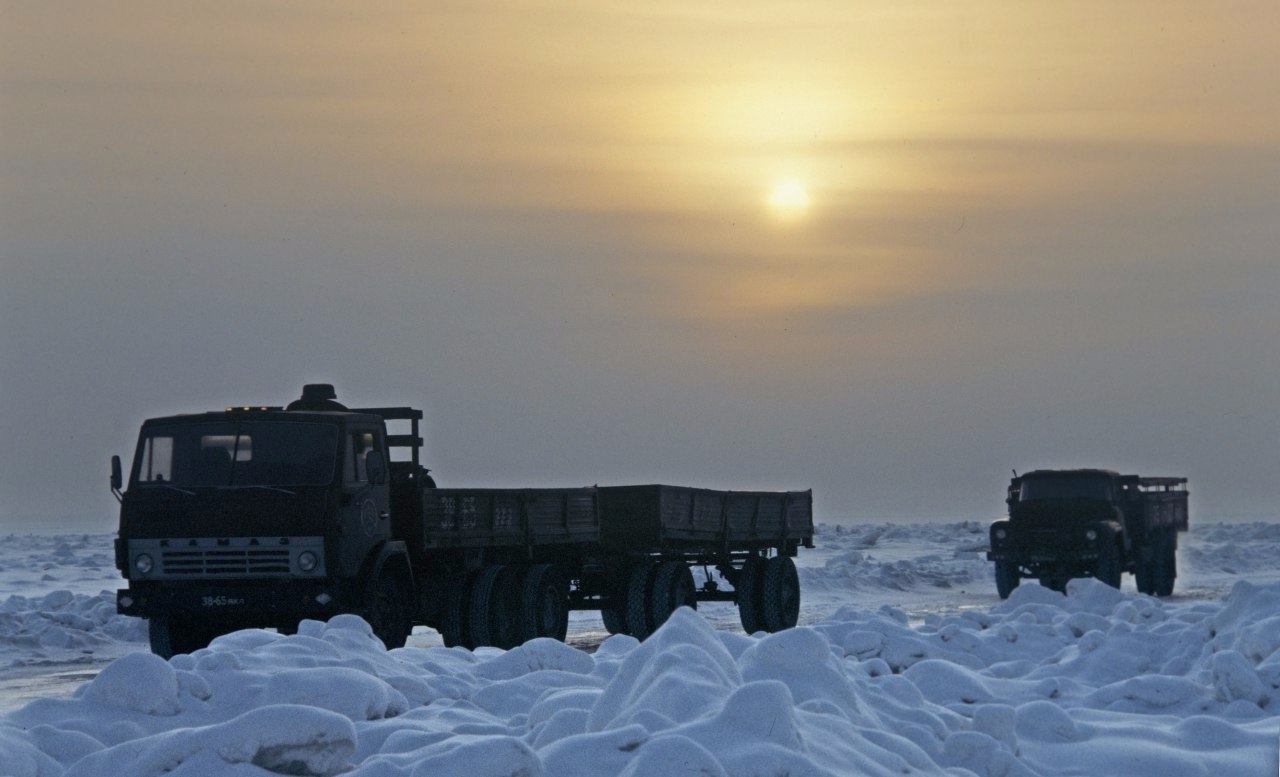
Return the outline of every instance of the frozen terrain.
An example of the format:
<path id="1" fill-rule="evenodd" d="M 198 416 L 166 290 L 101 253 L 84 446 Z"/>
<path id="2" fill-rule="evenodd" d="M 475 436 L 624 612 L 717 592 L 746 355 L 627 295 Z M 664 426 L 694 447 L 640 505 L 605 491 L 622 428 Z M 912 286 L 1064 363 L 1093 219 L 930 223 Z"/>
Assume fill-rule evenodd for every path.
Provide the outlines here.
<path id="1" fill-rule="evenodd" d="M 983 523 L 824 525 L 799 560 L 804 601 L 799 628 L 773 635 L 743 635 L 732 606 L 714 603 L 678 613 L 645 643 L 605 633 L 594 613 L 574 613 L 568 645 L 540 639 L 510 651 L 446 649 L 430 629 L 418 629 L 406 648 L 387 652 L 355 616 L 305 623 L 295 637 L 252 629 L 219 638 L 207 649 L 163 661 L 146 652 L 144 624 L 115 614 L 110 535 L 9 535 L 0 546 L 0 775 L 419 775 L 991 775 L 1276 775 L 1280 718 L 1280 523 L 1201 524 L 1182 540 L 1177 595 L 1162 601 L 1090 581 L 1073 581 L 1065 596 L 1025 583 L 1003 604 L 995 595 Z"/>

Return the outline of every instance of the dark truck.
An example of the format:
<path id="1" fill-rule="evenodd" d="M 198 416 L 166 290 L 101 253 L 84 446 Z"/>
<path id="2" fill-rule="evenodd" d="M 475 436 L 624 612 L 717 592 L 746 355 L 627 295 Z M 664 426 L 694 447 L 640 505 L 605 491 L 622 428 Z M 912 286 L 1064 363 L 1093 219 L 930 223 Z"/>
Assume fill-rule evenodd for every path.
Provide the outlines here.
<path id="1" fill-rule="evenodd" d="M 534 637 L 565 638 L 569 609 L 600 610 L 607 631 L 646 638 L 678 607 L 705 601 L 735 601 L 746 632 L 781 630 L 796 625 L 801 595 L 793 558 L 801 546 L 813 548 L 812 492 L 739 492 L 657 485 L 571 488 L 439 489 L 420 461 L 419 410 L 405 407 L 346 408 L 335 401 L 332 386 L 316 383 L 287 407 L 252 407 L 151 419 L 143 422 L 126 491 L 119 457 L 112 457 L 112 488 L 121 505 L 116 563 L 129 584 L 117 594 L 118 612 L 148 619 L 151 649 L 162 656 L 194 651 L 219 634 L 246 627 L 273 627 L 287 634 L 304 618 L 325 619 L 339 613 L 360 613 L 388 647 L 402 646 L 415 624 L 434 627 L 447 645 L 512 647 Z M 697 586 L 690 567 L 703 567 L 703 582 Z M 388 422 L 394 422 L 408 433 L 388 434 Z"/>
<path id="2" fill-rule="evenodd" d="M 989 560 L 994 561 L 997 590 L 1001 598 L 1007 598 L 1022 578 L 1038 578 L 1042 585 L 1061 592 L 1070 578 L 1094 577 L 1118 589 L 1123 571 L 1133 573 L 1139 592 L 1165 597 L 1173 592 L 1176 575 L 1177 534 L 1188 529 L 1188 495 L 1185 478 L 1126 475 L 1103 469 L 1079 469 L 1071 470 L 1037 470 L 1012 478 L 1007 494 L 1008 518 L 991 525 Z"/>

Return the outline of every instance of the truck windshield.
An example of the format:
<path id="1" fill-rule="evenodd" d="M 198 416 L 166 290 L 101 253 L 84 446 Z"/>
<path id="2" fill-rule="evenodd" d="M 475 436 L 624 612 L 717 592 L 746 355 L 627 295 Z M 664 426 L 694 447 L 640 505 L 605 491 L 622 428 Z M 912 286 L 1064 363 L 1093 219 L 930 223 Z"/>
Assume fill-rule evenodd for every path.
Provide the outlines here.
<path id="1" fill-rule="evenodd" d="M 134 485 L 163 485 L 176 487 L 289 486 L 327 484 L 333 479 L 337 456 L 337 427 L 326 424 L 286 422 L 215 423 L 147 427 L 139 441 L 132 479 Z"/>
<path id="2" fill-rule="evenodd" d="M 1112 497 L 1110 481 L 1107 477 L 1090 476 L 1086 477 L 1033 477 L 1022 480 L 1020 495 L 1020 501 L 1051 499 L 1092 499 L 1109 501 Z"/>

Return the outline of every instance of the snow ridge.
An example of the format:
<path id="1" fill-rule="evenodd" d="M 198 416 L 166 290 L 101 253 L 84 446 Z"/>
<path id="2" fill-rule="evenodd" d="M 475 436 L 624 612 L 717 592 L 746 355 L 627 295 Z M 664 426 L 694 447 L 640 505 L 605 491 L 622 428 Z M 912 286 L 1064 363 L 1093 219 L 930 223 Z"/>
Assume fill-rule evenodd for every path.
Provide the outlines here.
<path id="1" fill-rule="evenodd" d="M 1221 602 L 1168 603 L 1083 580 L 1071 582 L 1065 595 L 1027 584 L 992 610 L 933 616 L 913 627 L 901 610 L 844 608 L 812 626 L 757 637 L 718 631 L 694 611 L 682 608 L 646 642 L 612 636 L 593 656 L 551 640 L 536 640 L 510 651 L 408 647 L 388 652 L 355 615 L 305 622 L 294 637 L 250 629 L 216 639 L 208 648 L 167 662 L 143 652 L 121 657 L 68 700 L 42 699 L 0 718 L 0 748 L 8 774 L 36 777 L 98 775 L 350 775 L 357 777 L 596 775 L 1048 775 L 1275 774 L 1280 712 L 1280 585 L 1237 584 Z"/>

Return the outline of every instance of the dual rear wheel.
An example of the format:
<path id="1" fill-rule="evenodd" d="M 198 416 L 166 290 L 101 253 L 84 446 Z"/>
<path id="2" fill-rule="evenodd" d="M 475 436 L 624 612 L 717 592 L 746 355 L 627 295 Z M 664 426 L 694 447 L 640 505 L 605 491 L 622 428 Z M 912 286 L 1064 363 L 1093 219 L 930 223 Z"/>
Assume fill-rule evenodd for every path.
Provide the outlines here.
<path id="1" fill-rule="evenodd" d="M 761 631 L 775 632 L 794 627 L 798 621 L 800 598 L 798 575 L 792 558 L 785 556 L 776 556 L 766 559 L 753 555 L 746 558 L 735 585 L 740 618 L 744 631 L 751 634 Z"/>
<path id="2" fill-rule="evenodd" d="M 658 629 L 679 606 L 697 607 L 697 590 L 692 574 L 685 562 L 678 560 L 666 560 L 656 563 L 645 560 L 630 567 L 619 579 L 612 596 L 612 604 L 601 609 L 602 622 L 611 634 L 624 633 L 643 639 Z M 744 561 L 735 579 L 736 600 L 743 629 L 749 634 L 760 632 L 775 632 L 794 627 L 798 622 L 800 599 L 800 585 L 793 560 L 786 556 L 763 557 L 751 554 Z"/>
<path id="3" fill-rule="evenodd" d="M 682 606 L 697 609 L 697 592 L 691 570 L 682 560 L 669 559 L 655 563 L 646 559 L 633 564 L 620 575 L 614 585 L 610 603 L 601 608 L 601 617 L 607 631 L 612 634 L 627 634 L 644 640 L 666 621 L 675 610 Z"/>
<path id="4" fill-rule="evenodd" d="M 562 641 L 567 632 L 568 604 L 568 583 L 556 568 L 549 564 L 517 565 L 494 564 L 483 567 L 454 582 L 446 593 L 445 609 L 440 629 L 445 645 L 472 648 L 486 645 L 509 649 L 536 637 L 548 637 Z"/>
<path id="5" fill-rule="evenodd" d="M 1164 598 L 1173 594 L 1177 574 L 1177 561 L 1176 557 L 1177 543 L 1176 534 L 1172 531 L 1168 531 L 1152 539 L 1149 560 L 1139 562 L 1135 573 L 1137 585 L 1140 592 Z"/>

